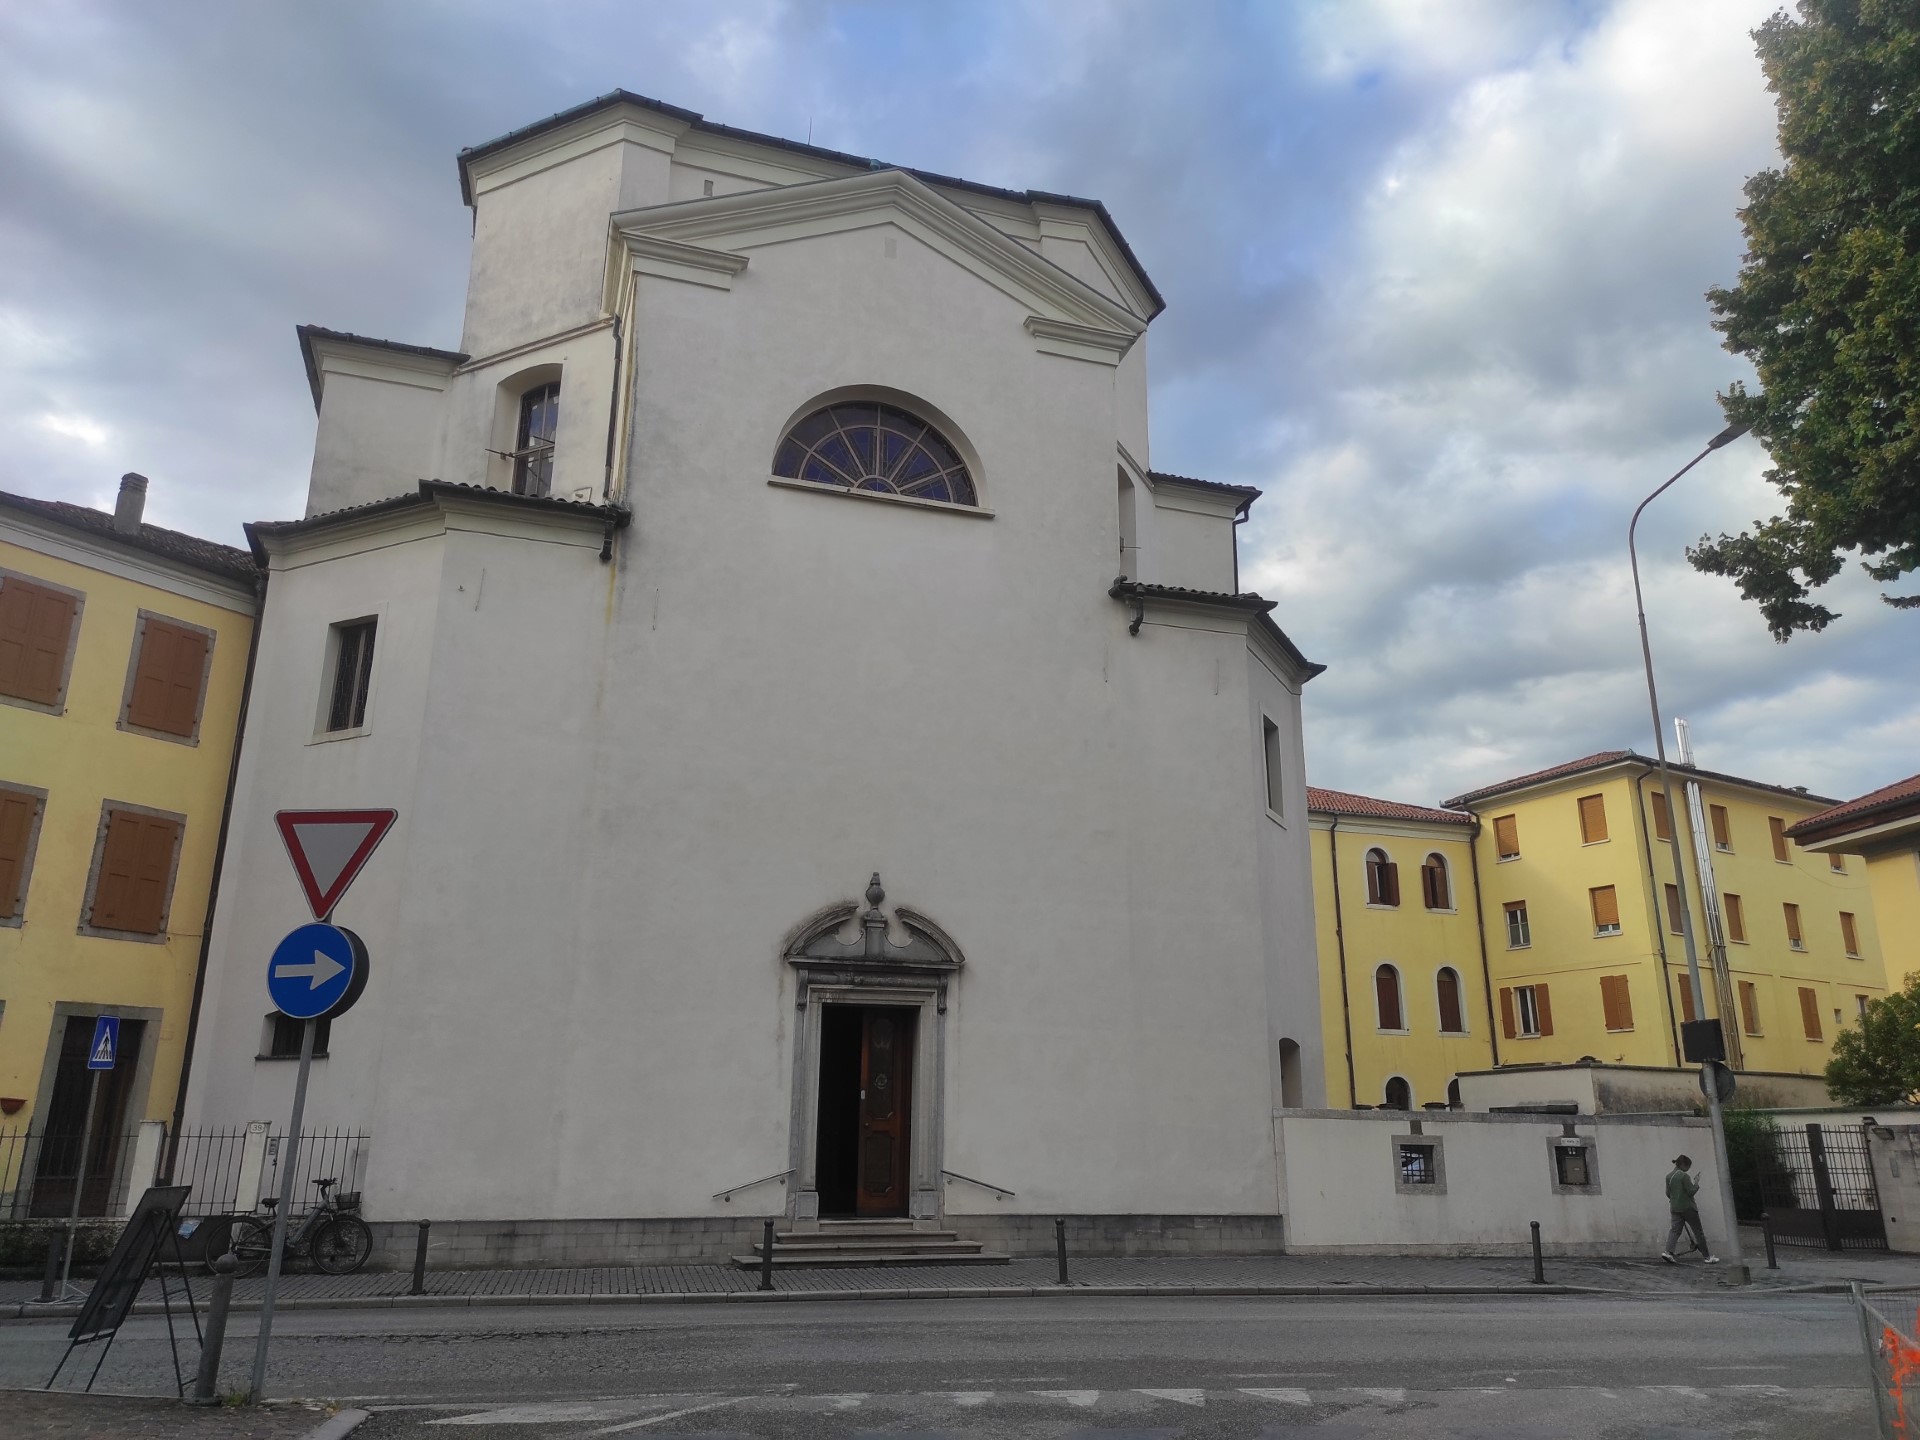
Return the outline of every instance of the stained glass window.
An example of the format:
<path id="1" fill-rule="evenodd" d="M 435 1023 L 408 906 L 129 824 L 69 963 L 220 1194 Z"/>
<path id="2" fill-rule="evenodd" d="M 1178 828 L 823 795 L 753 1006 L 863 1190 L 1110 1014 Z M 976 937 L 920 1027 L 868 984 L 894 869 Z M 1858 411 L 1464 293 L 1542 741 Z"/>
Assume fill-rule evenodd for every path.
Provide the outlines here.
<path id="1" fill-rule="evenodd" d="M 794 426 L 777 450 L 773 468 L 774 475 L 832 486 L 965 505 L 977 504 L 974 482 L 958 452 L 934 427 L 903 410 L 877 402 L 847 402 L 819 410 Z"/>

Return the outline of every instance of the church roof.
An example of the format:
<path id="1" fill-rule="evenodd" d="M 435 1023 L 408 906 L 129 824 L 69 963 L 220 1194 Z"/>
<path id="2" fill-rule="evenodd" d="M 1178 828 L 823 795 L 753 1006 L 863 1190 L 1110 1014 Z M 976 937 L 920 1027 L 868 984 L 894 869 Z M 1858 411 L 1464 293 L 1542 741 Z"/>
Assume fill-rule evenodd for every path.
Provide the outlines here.
<path id="1" fill-rule="evenodd" d="M 1308 810 L 1332 815 L 1385 820 L 1411 821 L 1469 827 L 1477 822 L 1469 814 L 1380 799 L 1342 791 L 1308 786 Z"/>
<path id="2" fill-rule="evenodd" d="M 298 520 L 249 523 L 244 527 L 255 557 L 264 565 L 265 551 L 261 538 L 299 535 L 364 518 L 431 505 L 445 495 L 531 511 L 570 514 L 604 521 L 611 529 L 623 528 L 631 521 L 631 512 L 623 507 L 588 503 L 547 496 L 530 496 L 499 489 L 456 482 L 421 479 L 416 490 L 349 507 L 319 513 Z"/>
<path id="3" fill-rule="evenodd" d="M 623 89 L 615 90 L 458 153 L 458 162 L 462 199 L 470 207 L 474 201 L 469 167 L 473 161 L 604 110 L 629 105 L 647 109 L 687 124 L 692 129 L 865 170 L 899 169 L 927 184 L 1028 204 L 1044 202 L 1094 211 L 1154 305 L 1150 319 L 1166 307 L 1164 300 L 1102 202 L 1093 199 L 1042 191 L 1007 189 L 839 151 L 709 121 L 696 112 Z"/>
<path id="4" fill-rule="evenodd" d="M 111 513 L 63 501 L 43 500 L 0 490 L 0 509 L 9 509 L 47 519 L 87 533 L 91 537 L 107 540 L 203 571 L 251 584 L 257 572 L 251 558 L 245 550 L 144 522 L 136 532 L 120 531 Z"/>

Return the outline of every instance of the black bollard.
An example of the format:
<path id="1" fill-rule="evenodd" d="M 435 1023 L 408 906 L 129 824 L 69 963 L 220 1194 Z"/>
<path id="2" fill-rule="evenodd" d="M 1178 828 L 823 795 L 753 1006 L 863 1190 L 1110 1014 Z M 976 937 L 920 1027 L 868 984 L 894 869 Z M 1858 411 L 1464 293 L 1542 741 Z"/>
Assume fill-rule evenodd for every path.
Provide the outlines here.
<path id="1" fill-rule="evenodd" d="M 773 1270 L 774 1219 L 768 1218 L 763 1223 L 763 1234 L 759 1288 L 762 1292 L 774 1290 Z"/>
<path id="2" fill-rule="evenodd" d="M 1772 1229 L 1770 1212 L 1763 1212 L 1761 1218 L 1767 1269 L 1778 1269 L 1774 1233 Z"/>
<path id="3" fill-rule="evenodd" d="M 216 1405 L 219 1401 L 216 1395 L 219 1369 L 237 1262 L 236 1256 L 229 1251 L 211 1262 L 215 1275 L 212 1285 L 200 1358 L 189 1404 Z"/>
<path id="4" fill-rule="evenodd" d="M 39 1301 L 44 1304 L 53 1301 L 59 1280 L 62 1248 L 59 1232 L 49 1229 L 48 1250 Z"/>
<path id="5" fill-rule="evenodd" d="M 1066 1223 L 1064 1218 L 1056 1218 L 1055 1223 L 1058 1266 L 1058 1285 L 1069 1286 L 1066 1240 Z"/>
<path id="6" fill-rule="evenodd" d="M 1531 1241 L 1534 1273 L 1531 1284 L 1545 1284 L 1540 1222 L 1530 1222 Z"/>
<path id="7" fill-rule="evenodd" d="M 422 1219 L 416 1223 L 418 1228 L 410 1294 L 416 1296 L 426 1294 L 425 1280 L 426 1264 L 429 1244 L 430 1220 Z"/>

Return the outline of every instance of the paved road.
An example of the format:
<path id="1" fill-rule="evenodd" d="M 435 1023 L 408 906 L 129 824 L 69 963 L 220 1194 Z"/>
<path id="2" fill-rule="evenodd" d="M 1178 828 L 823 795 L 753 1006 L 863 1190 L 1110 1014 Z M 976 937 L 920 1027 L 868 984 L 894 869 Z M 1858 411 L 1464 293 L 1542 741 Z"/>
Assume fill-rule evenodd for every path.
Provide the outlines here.
<path id="1" fill-rule="evenodd" d="M 1222 1435 L 1354 1440 L 1369 1437 L 1600 1440 L 1631 1436 L 1844 1440 L 1872 1434 L 1856 1325 L 1843 1299 L 1821 1297 L 1303 1301 L 1065 1297 L 1059 1299 L 778 1306 L 539 1307 L 428 1312 L 296 1312 L 277 1323 L 272 1393 L 324 1396 L 377 1409 L 361 1440 L 692 1434 L 828 1437 L 890 1434 L 1189 1437 Z M 102 1378 L 118 1390 L 168 1384 L 165 1326 L 143 1319 L 128 1327 Z M 63 1346 L 57 1325 L 0 1324 L 0 1384 L 39 1384 Z M 250 1351 L 251 1317 L 235 1318 L 227 1375 L 243 1375 Z"/>

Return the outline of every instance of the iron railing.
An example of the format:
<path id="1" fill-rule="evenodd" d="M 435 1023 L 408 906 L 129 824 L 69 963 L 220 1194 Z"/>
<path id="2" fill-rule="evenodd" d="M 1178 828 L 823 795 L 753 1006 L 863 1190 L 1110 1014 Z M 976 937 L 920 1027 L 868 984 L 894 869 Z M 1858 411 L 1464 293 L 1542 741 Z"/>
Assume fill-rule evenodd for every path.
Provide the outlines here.
<path id="1" fill-rule="evenodd" d="M 170 1161 L 162 1161 L 163 1174 L 171 1183 L 191 1186 L 182 1214 L 192 1217 L 204 1217 L 244 1209 L 239 1193 L 247 1131 L 244 1126 L 239 1128 L 181 1132 L 166 1148 Z"/>
<path id="2" fill-rule="evenodd" d="M 1812 1123 L 1803 1128 L 1779 1129 L 1763 1149 L 1757 1180 L 1767 1224 L 1777 1243 L 1838 1251 L 1888 1248 L 1866 1136 L 1861 1126 L 1824 1127 Z"/>
<path id="3" fill-rule="evenodd" d="M 0 1219 L 64 1218 L 72 1214 L 84 1131 L 44 1130 L 30 1126 L 0 1130 Z M 103 1131 L 86 1137 L 89 1149 L 78 1214 L 89 1219 L 121 1212 L 126 1196 L 137 1132 Z"/>
<path id="4" fill-rule="evenodd" d="M 336 1193 L 360 1191 L 370 1137 L 362 1132 L 335 1129 L 303 1130 L 294 1159 L 293 1184 L 289 1195 L 293 1214 L 300 1214 L 318 1204 L 319 1192 L 311 1186 L 314 1179 L 331 1178 L 337 1181 Z M 285 1148 L 283 1136 L 274 1133 L 268 1139 L 268 1157 L 260 1196 L 277 1196 L 279 1192 L 281 1156 Z M 234 1209 L 253 1209 L 259 1198 L 242 1196 Z"/>

